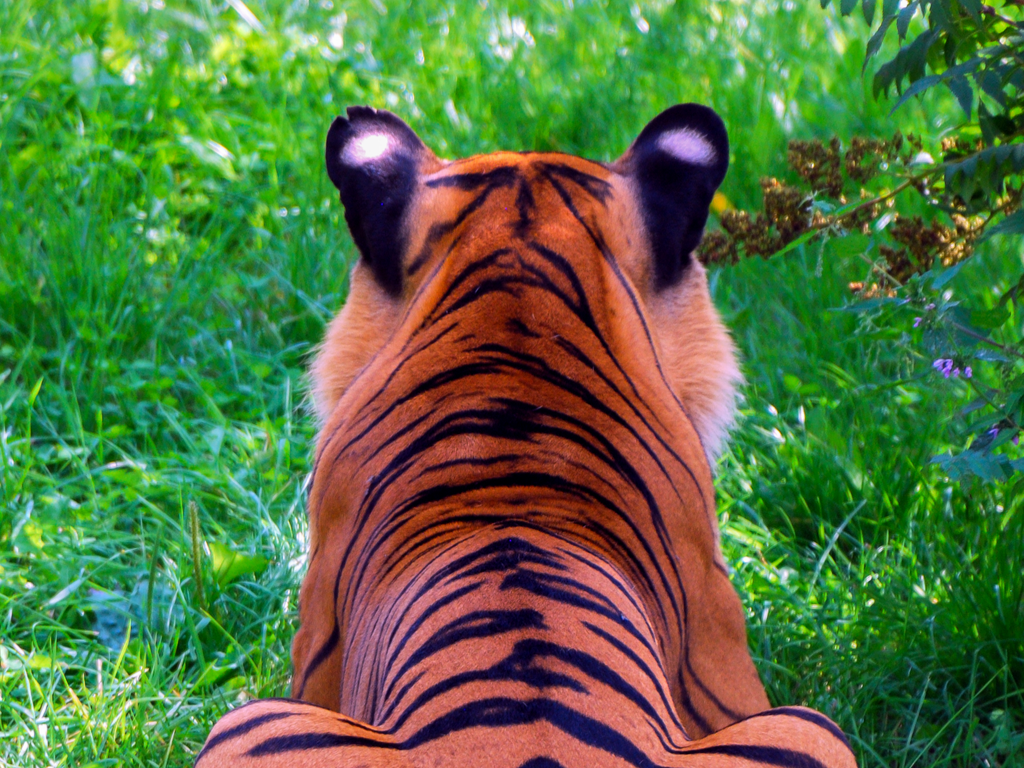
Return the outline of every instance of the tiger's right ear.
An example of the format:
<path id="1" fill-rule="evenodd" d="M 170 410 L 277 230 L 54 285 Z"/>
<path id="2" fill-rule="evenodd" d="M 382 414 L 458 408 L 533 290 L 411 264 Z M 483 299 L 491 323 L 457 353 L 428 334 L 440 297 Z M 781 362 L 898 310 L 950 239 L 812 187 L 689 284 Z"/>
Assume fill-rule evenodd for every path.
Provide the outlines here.
<path id="1" fill-rule="evenodd" d="M 347 108 L 347 117 L 337 117 L 329 129 L 326 144 L 326 164 L 329 177 L 338 190 L 345 209 L 345 217 L 354 241 L 378 283 L 391 295 L 399 295 L 402 285 L 402 257 L 405 247 L 403 220 L 414 193 L 423 164 L 437 160 L 411 128 L 389 111 L 360 106 Z"/>
<path id="2" fill-rule="evenodd" d="M 725 127 L 719 116 L 709 108 L 698 104 L 688 103 L 674 106 L 661 113 L 646 126 L 624 155 L 612 165 L 613 169 L 633 180 L 650 238 L 653 254 L 656 286 L 666 288 L 678 283 L 691 261 L 691 254 L 700 242 L 713 196 L 725 176 L 729 159 L 729 145 Z"/>

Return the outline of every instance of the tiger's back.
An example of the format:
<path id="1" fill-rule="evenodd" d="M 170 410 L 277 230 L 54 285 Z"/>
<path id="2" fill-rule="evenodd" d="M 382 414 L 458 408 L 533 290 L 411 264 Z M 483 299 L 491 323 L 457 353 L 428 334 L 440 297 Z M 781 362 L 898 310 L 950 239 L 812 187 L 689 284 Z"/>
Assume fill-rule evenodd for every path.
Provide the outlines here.
<path id="1" fill-rule="evenodd" d="M 719 551 L 709 462 L 728 427 L 738 373 L 731 343 L 710 302 L 703 269 L 691 258 L 729 154 L 723 126 L 707 108 L 682 104 L 656 117 L 619 161 L 609 166 L 559 154 L 501 153 L 448 163 L 436 159 L 405 124 L 391 114 L 358 107 L 332 125 L 327 148 L 328 171 L 341 193 L 349 225 L 363 258 L 353 272 L 349 302 L 331 326 L 313 370 L 316 403 L 323 421 L 309 502 L 311 549 L 294 649 L 293 701 L 258 702 L 232 712 L 217 724 L 198 765 L 501 765 L 551 768 L 556 765 L 719 765 L 739 758 L 777 765 L 853 765 L 843 734 L 822 715 L 800 709 L 771 709 L 747 651 L 743 614 Z"/>

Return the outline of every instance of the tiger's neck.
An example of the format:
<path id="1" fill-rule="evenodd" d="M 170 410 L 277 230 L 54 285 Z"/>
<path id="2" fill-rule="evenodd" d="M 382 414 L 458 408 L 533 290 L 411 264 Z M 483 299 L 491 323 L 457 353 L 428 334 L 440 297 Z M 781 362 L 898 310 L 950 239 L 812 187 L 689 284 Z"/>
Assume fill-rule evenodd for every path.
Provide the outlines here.
<path id="1" fill-rule="evenodd" d="M 528 726 L 542 722 L 563 729 L 618 733 L 633 742 L 681 743 L 684 731 L 674 707 L 659 643 L 639 596 L 625 577 L 603 557 L 565 537 L 525 524 L 492 525 L 423 553 L 413 576 L 393 581 L 387 595 L 375 595 L 354 612 L 351 630 L 360 641 L 348 649 L 341 710 L 409 740 L 459 733 L 476 725 Z"/>
<path id="2" fill-rule="evenodd" d="M 505 323 L 474 333 L 475 324 L 460 323 L 454 310 L 432 324 L 411 315 L 395 337 L 322 431 L 310 497 L 311 558 L 300 601 L 302 626 L 294 644 L 295 695 L 377 724 L 394 721 L 422 691 L 395 702 L 407 681 L 391 683 L 394 674 L 440 625 L 410 633 L 403 622 L 439 599 L 425 587 L 405 586 L 453 560 L 453 553 L 503 523 L 534 530 L 539 550 L 556 545 L 599 562 L 625 586 L 619 590 L 564 552 L 557 555 L 575 580 L 604 595 L 657 652 L 671 695 L 688 730 L 706 734 L 768 705 L 748 654 L 742 610 L 720 557 L 710 471 L 693 427 L 658 372 L 650 344 L 639 362 L 623 365 L 602 341 L 586 351 L 569 341 L 574 324 L 613 328 L 614 318 L 594 319 L 579 300 L 571 306 L 547 305 L 533 317 L 503 305 L 511 296 L 502 271 L 479 290 L 467 281 L 465 292 L 475 297 L 474 323 Z M 457 600 L 462 609 L 502 614 L 511 598 L 575 641 L 601 642 L 586 609 L 497 582 Z M 486 639 L 491 661 L 513 658 L 517 640 L 533 642 L 553 631 L 530 626 L 461 644 L 423 656 L 424 663 L 452 665 Z M 510 689 L 527 684 L 511 679 L 500 684 Z M 320 605 L 332 599 L 333 615 Z M 543 334 L 526 323 L 545 324 Z"/>

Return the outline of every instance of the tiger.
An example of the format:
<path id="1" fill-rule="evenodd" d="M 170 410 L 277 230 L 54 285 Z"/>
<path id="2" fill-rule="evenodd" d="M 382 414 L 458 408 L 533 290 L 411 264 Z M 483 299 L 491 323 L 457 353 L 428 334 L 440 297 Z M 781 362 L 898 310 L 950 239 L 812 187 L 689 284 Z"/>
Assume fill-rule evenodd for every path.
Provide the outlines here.
<path id="1" fill-rule="evenodd" d="M 358 253 L 346 304 L 330 324 L 311 368 L 311 395 L 320 424 L 308 497 L 309 557 L 299 596 L 299 627 L 293 643 L 292 699 L 255 700 L 226 713 L 213 728 L 195 762 L 196 768 L 275 768 L 469 766 L 500 768 L 767 766 L 853 768 L 857 762 L 843 731 L 826 716 L 798 705 L 772 708 L 748 650 L 744 612 L 721 552 L 711 470 L 731 426 L 741 377 L 734 345 L 712 303 L 705 270 L 694 254 L 730 159 L 726 128 L 712 108 L 687 102 L 656 115 L 615 163 L 596 162 L 561 153 L 499 152 L 452 161 L 440 160 L 402 119 L 385 110 L 352 106 L 329 127 L 325 163 Z"/>

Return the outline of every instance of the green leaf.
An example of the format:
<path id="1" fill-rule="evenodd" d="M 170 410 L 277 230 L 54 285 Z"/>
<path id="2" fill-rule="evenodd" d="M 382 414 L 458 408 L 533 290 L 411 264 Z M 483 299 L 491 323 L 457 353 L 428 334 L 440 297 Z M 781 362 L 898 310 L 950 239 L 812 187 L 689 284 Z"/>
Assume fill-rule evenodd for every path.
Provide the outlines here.
<path id="1" fill-rule="evenodd" d="M 881 95 L 887 95 L 889 87 L 895 78 L 896 70 L 896 61 L 893 59 L 880 66 L 873 77 L 872 88 L 872 96 L 877 99 Z"/>
<path id="2" fill-rule="evenodd" d="M 999 304 L 1004 305 L 1011 300 L 1019 302 L 1021 297 L 1024 296 L 1024 274 L 1023 274 L 1015 285 L 1006 291 L 1000 299 Z"/>
<path id="3" fill-rule="evenodd" d="M 979 116 L 979 123 L 985 145 L 989 147 L 995 143 L 995 129 L 992 123 L 992 116 L 985 104 L 979 100 L 978 108 Z"/>
<path id="4" fill-rule="evenodd" d="M 947 33 L 951 36 L 957 34 L 953 26 L 951 16 L 951 0 L 932 0 L 928 5 L 928 14 L 929 26 L 934 29 Z"/>
<path id="5" fill-rule="evenodd" d="M 981 25 L 981 19 L 982 5 L 981 0 L 959 0 L 960 5 L 970 14 L 977 24 Z"/>
<path id="6" fill-rule="evenodd" d="M 1013 471 L 1009 461 L 1005 456 L 990 454 L 974 450 L 968 450 L 958 455 L 941 455 L 933 457 L 929 463 L 940 465 L 952 480 L 956 481 L 969 476 L 976 476 L 986 481 L 1006 480 Z"/>
<path id="7" fill-rule="evenodd" d="M 1003 107 L 1006 108 L 1006 97 L 1001 80 L 997 74 L 991 70 L 987 70 L 975 76 L 979 85 L 984 92 Z"/>
<path id="8" fill-rule="evenodd" d="M 970 313 L 970 321 L 972 326 L 979 329 L 990 330 L 997 328 L 1003 325 L 1010 316 L 1009 310 L 1004 306 L 996 306 L 995 308 L 987 310 L 972 310 Z"/>
<path id="9" fill-rule="evenodd" d="M 1024 144 L 1006 144 L 998 146 L 990 146 L 961 161 L 947 163 L 945 167 L 945 180 L 947 191 L 969 202 L 979 192 L 989 195 L 1000 192 L 1006 176 L 1024 171 Z M 978 109 L 984 134 L 985 126 L 984 116 L 988 114 L 983 103 L 979 102 Z"/>
<path id="10" fill-rule="evenodd" d="M 869 27 L 873 24 L 876 6 L 876 0 L 863 0 L 862 9 L 863 16 Z"/>
<path id="11" fill-rule="evenodd" d="M 862 313 L 872 311 L 880 307 L 897 304 L 901 303 L 902 300 L 897 298 L 881 297 L 879 298 L 869 299 L 861 301 L 842 307 L 840 311 L 847 311 L 855 313 Z"/>
<path id="12" fill-rule="evenodd" d="M 840 12 L 842 16 L 846 16 L 851 14 L 856 7 L 858 0 L 840 0 Z"/>
<path id="13" fill-rule="evenodd" d="M 852 233 L 843 237 L 832 238 L 828 243 L 829 249 L 834 256 L 842 258 L 853 256 L 858 256 L 870 250 L 873 245 L 873 239 L 869 236 L 858 233 Z"/>
<path id="14" fill-rule="evenodd" d="M 901 92 L 903 79 L 913 82 L 924 77 L 925 67 L 929 50 L 934 43 L 940 39 L 938 31 L 933 29 L 928 29 L 908 44 L 900 48 L 892 60 L 881 66 L 875 76 L 873 90 L 876 96 L 879 92 L 887 92 L 889 84 L 895 84 L 897 91 Z M 944 74 L 952 76 L 959 72 L 951 70 Z"/>
<path id="15" fill-rule="evenodd" d="M 866 69 L 869 60 L 875 56 L 882 45 L 886 33 L 895 19 L 894 15 L 883 14 L 883 19 L 878 29 L 870 38 L 867 44 L 864 63 L 862 70 Z"/>
<path id="16" fill-rule="evenodd" d="M 217 542 L 207 542 L 214 574 L 216 581 L 222 588 L 241 576 L 261 573 L 269 564 L 269 560 L 260 556 L 242 554 L 233 551 L 226 546 Z"/>
<path id="17" fill-rule="evenodd" d="M 31 409 L 32 408 L 39 393 L 41 389 L 43 383 L 43 379 L 44 378 L 40 377 L 35 384 L 30 392 L 28 400 L 28 408 Z"/>
<path id="18" fill-rule="evenodd" d="M 972 101 L 971 85 L 967 82 L 966 75 L 975 71 L 981 64 L 981 59 L 978 55 L 953 67 L 938 75 L 930 75 L 914 81 L 906 90 L 890 111 L 890 115 L 897 110 L 909 98 L 927 90 L 937 83 L 945 80 L 958 99 L 962 97 L 956 93 L 956 88 L 962 81 L 967 90 L 968 107 L 964 108 L 970 120 L 971 116 L 970 106 Z M 910 66 L 916 67 L 914 56 L 922 54 L 920 49 L 911 54 L 910 49 L 926 36 L 922 35 L 907 47 L 907 60 Z M 909 78 L 913 80 L 913 72 L 908 72 Z M 963 106 L 965 101 L 961 100 L 961 106 Z M 956 81 L 956 85 L 950 84 Z"/>
<path id="19" fill-rule="evenodd" d="M 942 75 L 930 75 L 932 76 L 922 77 L 911 84 L 896 102 L 890 111 L 890 115 L 912 97 L 924 91 L 943 80 Z"/>
<path id="20" fill-rule="evenodd" d="M 906 38 L 910 22 L 915 14 L 919 4 L 918 0 L 914 0 L 899 12 L 897 22 L 897 29 L 900 41 Z"/>
<path id="21" fill-rule="evenodd" d="M 973 90 L 968 79 L 962 76 L 958 76 L 947 79 L 946 84 L 957 100 L 961 108 L 964 112 L 967 120 L 971 119 L 973 104 Z"/>
<path id="22" fill-rule="evenodd" d="M 931 282 L 933 289 L 938 290 L 944 286 L 956 276 L 966 262 L 960 262 L 952 267 L 938 272 L 933 269 L 928 274 L 931 278 Z"/>
<path id="23" fill-rule="evenodd" d="M 985 348 L 980 348 L 982 349 L 975 350 L 973 354 L 974 359 L 990 362 L 1004 363 L 1009 361 L 1007 357 L 996 350 Z"/>
<path id="24" fill-rule="evenodd" d="M 783 255 L 802 245 L 819 233 L 817 231 L 812 229 L 804 233 L 768 257 L 769 259 Z"/>
<path id="25" fill-rule="evenodd" d="M 1024 209 L 1021 209 L 1006 217 L 997 224 L 986 230 L 980 239 L 981 242 L 993 236 L 1006 234 L 1019 235 L 1024 234 Z"/>
<path id="26" fill-rule="evenodd" d="M 895 16 L 899 7 L 899 0 L 883 0 L 883 17 L 887 18 Z"/>

